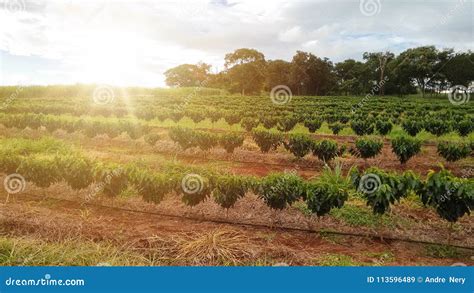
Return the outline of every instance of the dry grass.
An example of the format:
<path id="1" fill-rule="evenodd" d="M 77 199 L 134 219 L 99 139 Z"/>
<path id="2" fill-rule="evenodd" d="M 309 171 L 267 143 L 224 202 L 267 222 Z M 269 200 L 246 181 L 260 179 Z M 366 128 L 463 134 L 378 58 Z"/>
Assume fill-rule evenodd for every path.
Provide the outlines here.
<path id="1" fill-rule="evenodd" d="M 145 245 L 147 250 L 151 248 L 163 256 L 166 256 L 168 261 L 172 263 L 191 265 L 241 265 L 256 255 L 255 251 L 249 239 L 242 234 L 226 228 L 220 228 L 204 233 L 184 233 L 176 234 L 171 237 L 154 236 L 141 241 Z"/>

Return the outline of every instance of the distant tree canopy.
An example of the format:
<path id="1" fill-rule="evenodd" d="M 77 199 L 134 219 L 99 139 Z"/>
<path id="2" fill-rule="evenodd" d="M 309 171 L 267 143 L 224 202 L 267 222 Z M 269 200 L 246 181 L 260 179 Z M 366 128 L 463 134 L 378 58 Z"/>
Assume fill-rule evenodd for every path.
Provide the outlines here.
<path id="1" fill-rule="evenodd" d="M 185 87 L 202 85 L 209 87 L 224 89 L 234 93 L 249 94 L 258 94 L 265 90 L 266 92 L 279 85 L 284 85 L 289 87 L 295 95 L 363 95 L 369 93 L 381 95 L 387 94 L 404 95 L 420 92 L 424 95 L 428 93 L 439 93 L 446 90 L 455 85 L 462 85 L 468 88 L 474 80 L 474 53 L 470 51 L 456 53 L 451 49 L 438 50 L 433 45 L 407 49 L 398 56 L 391 52 L 364 52 L 362 61 L 348 59 L 334 64 L 328 58 L 320 58 L 309 52 L 297 51 L 290 62 L 282 60 L 266 60 L 264 54 L 254 49 L 244 48 L 239 49 L 225 55 L 225 69 L 217 74 L 210 73 L 210 66 L 204 63 L 192 64 L 183 64 L 165 71 L 166 84 L 173 87 Z"/>
<path id="2" fill-rule="evenodd" d="M 173 87 L 189 87 L 198 86 L 207 79 L 211 66 L 204 63 L 200 63 L 196 65 L 190 64 L 183 64 L 168 70 L 164 73 L 166 78 L 166 84 Z"/>

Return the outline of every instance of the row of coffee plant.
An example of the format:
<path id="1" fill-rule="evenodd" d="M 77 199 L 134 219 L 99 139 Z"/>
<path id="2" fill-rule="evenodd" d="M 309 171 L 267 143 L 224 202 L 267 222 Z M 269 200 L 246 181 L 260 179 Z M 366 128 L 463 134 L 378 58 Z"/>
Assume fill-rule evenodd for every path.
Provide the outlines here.
<path id="1" fill-rule="evenodd" d="M 365 159 L 373 158 L 382 153 L 383 144 L 381 139 L 374 137 L 361 137 L 356 140 L 354 146 L 348 148 L 345 144 L 339 145 L 333 140 L 328 139 L 318 140 L 314 140 L 310 135 L 295 133 L 287 134 L 280 132 L 263 130 L 259 129 L 252 132 L 252 137 L 262 153 L 267 153 L 281 146 L 298 158 L 302 158 L 311 153 L 322 161 L 328 162 L 348 151 L 351 155 Z M 170 129 L 169 134 L 170 138 L 180 146 L 184 150 L 194 147 L 199 147 L 202 151 L 207 151 L 219 145 L 223 147 L 228 153 L 232 153 L 236 148 L 242 146 L 244 139 L 244 135 L 233 132 L 228 132 L 224 134 L 217 134 L 203 131 L 177 127 Z M 407 136 L 400 136 L 391 140 L 391 145 L 392 151 L 396 156 L 402 165 L 421 151 L 421 140 Z M 438 145 L 438 153 L 449 162 L 453 162 L 467 157 L 473 152 L 473 144 L 460 142 L 440 142 Z"/>
<path id="2" fill-rule="evenodd" d="M 88 196 L 88 200 L 100 194 L 112 197 L 118 196 L 128 188 L 134 188 L 145 201 L 159 204 L 168 193 L 178 195 L 187 206 L 194 206 L 211 198 L 224 209 L 232 208 L 238 200 L 242 198 L 249 192 L 256 194 L 266 205 L 275 210 L 281 210 L 298 201 L 304 201 L 311 212 L 318 216 L 322 216 L 328 213 L 334 208 L 341 208 L 351 194 L 358 194 L 364 198 L 375 214 L 384 214 L 392 205 L 412 192 L 419 196 L 423 204 L 435 208 L 440 217 L 451 222 L 455 222 L 474 208 L 474 180 L 456 177 L 444 169 L 438 172 L 430 172 L 426 180 L 422 180 L 410 171 L 399 175 L 374 168 L 370 168 L 361 173 L 356 169 L 352 169 L 347 176 L 342 175 L 342 166 L 338 165 L 332 170 L 327 166 L 320 177 L 307 181 L 292 173 L 275 173 L 262 178 L 248 177 L 213 173 L 207 170 L 199 174 L 187 172 L 183 170 L 159 173 L 134 165 L 122 165 L 94 161 L 79 154 L 59 155 L 31 155 L 25 156 L 18 153 L 8 153 L 0 152 L 0 172 L 8 174 L 17 173 L 24 177 L 27 182 L 42 188 L 47 188 L 56 183 L 66 183 L 72 190 L 81 190 L 93 185 L 93 190 Z"/>

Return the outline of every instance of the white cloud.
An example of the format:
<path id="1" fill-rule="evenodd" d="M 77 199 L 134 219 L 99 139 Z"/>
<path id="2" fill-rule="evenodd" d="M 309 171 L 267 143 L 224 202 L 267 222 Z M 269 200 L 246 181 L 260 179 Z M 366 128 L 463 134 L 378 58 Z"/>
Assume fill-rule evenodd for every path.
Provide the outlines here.
<path id="1" fill-rule="evenodd" d="M 12 11 L 0 8 L 0 49 L 4 58 L 15 56 L 36 56 L 43 60 L 57 60 L 54 66 L 46 62 L 30 70 L 25 66 L 13 71 L 12 61 L 3 63 L 0 84 L 11 82 L 13 74 L 25 76 L 37 74 L 40 66 L 42 76 L 34 78 L 45 83 L 86 82 L 92 81 L 142 85 L 163 85 L 163 72 L 170 67 L 183 63 L 207 62 L 222 69 L 222 60 L 225 54 L 240 47 L 256 48 L 264 53 L 268 59 L 290 59 L 296 50 L 306 50 L 335 61 L 351 58 L 360 59 L 365 51 L 391 50 L 397 53 L 409 47 L 421 45 L 434 45 L 464 50 L 473 49 L 473 3 L 469 1 L 416 2 L 405 0 L 380 1 L 382 6 L 378 14 L 368 17 L 359 11 L 359 1 L 323 1 L 317 0 L 295 1 L 210 0 L 146 1 L 75 1 L 71 0 L 33 1 L 20 0 L 25 4 L 22 11 Z"/>

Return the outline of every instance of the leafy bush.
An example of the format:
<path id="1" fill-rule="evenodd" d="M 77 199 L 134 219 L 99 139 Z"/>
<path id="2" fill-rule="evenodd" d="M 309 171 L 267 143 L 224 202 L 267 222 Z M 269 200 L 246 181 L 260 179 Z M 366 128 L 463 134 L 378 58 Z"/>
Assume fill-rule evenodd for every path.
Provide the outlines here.
<path id="1" fill-rule="evenodd" d="M 195 143 L 199 146 L 200 150 L 207 151 L 214 147 L 218 145 L 219 139 L 219 137 L 215 134 L 209 132 L 201 131 L 196 131 L 194 134 L 195 139 L 196 139 Z"/>
<path id="2" fill-rule="evenodd" d="M 393 126 L 389 121 L 377 120 L 375 126 L 377 131 L 382 135 L 386 135 L 391 131 Z"/>
<path id="3" fill-rule="evenodd" d="M 29 156 L 28 159 L 22 160 L 17 172 L 22 175 L 29 182 L 33 182 L 37 186 L 41 188 L 47 188 L 61 180 L 61 173 L 58 167 L 56 158 L 52 157 L 34 156 Z"/>
<path id="4" fill-rule="evenodd" d="M 297 175 L 289 173 L 277 173 L 275 174 L 271 174 L 264 178 L 258 188 L 257 193 L 271 209 L 281 210 L 301 198 L 305 190 L 302 179 Z"/>
<path id="5" fill-rule="evenodd" d="M 381 140 L 368 138 L 361 138 L 356 140 L 355 145 L 357 150 L 357 154 L 362 158 L 365 159 L 374 157 L 381 153 L 382 147 L 383 147 L 383 143 Z"/>
<path id="6" fill-rule="evenodd" d="M 120 166 L 116 164 L 105 164 L 101 163 L 96 165 L 94 169 L 94 178 L 98 185 L 98 191 L 102 191 L 106 196 L 114 197 L 119 195 L 127 188 L 128 182 L 128 175 L 126 171 Z"/>
<path id="7" fill-rule="evenodd" d="M 283 117 L 279 119 L 277 125 L 277 129 L 284 132 L 287 132 L 291 130 L 295 127 L 298 122 L 298 121 L 297 117 L 293 116 L 286 116 L 288 117 Z"/>
<path id="8" fill-rule="evenodd" d="M 459 122 L 454 125 L 455 129 L 460 136 L 468 136 L 474 129 L 474 123 L 471 121 L 466 119 Z"/>
<path id="9" fill-rule="evenodd" d="M 240 123 L 240 122 L 242 118 L 240 114 L 241 113 L 228 112 L 224 114 L 224 120 L 231 126 L 235 124 Z"/>
<path id="10" fill-rule="evenodd" d="M 470 211 L 474 208 L 474 181 L 470 179 L 455 178 L 449 171 L 443 169 L 438 172 L 431 171 L 428 175 L 425 184 L 417 191 L 424 205 L 429 205 L 434 207 L 440 217 L 450 222 L 455 222 L 460 218 L 466 214 L 470 215 Z"/>
<path id="11" fill-rule="evenodd" d="M 404 136 L 400 136 L 395 138 L 391 140 L 392 149 L 393 153 L 395 153 L 401 164 L 405 164 L 410 158 L 417 154 L 421 151 L 421 141 L 414 138 Z"/>
<path id="12" fill-rule="evenodd" d="M 317 131 L 321 126 L 323 121 L 321 119 L 317 118 L 310 118 L 312 119 L 307 119 L 304 121 L 304 125 L 307 129 L 308 127 L 309 132 L 313 133 Z"/>
<path id="13" fill-rule="evenodd" d="M 183 128 L 179 127 L 175 127 L 170 129 L 168 134 L 170 138 L 170 139 L 179 144 L 182 149 L 185 150 L 192 147 L 196 146 L 196 137 L 195 132 L 191 129 Z"/>
<path id="14" fill-rule="evenodd" d="M 374 126 L 372 122 L 368 120 L 352 120 L 350 124 L 352 130 L 358 135 L 367 135 L 372 134 L 374 130 Z"/>
<path id="15" fill-rule="evenodd" d="M 57 162 L 56 163 L 59 168 L 62 179 L 74 190 L 80 190 L 85 188 L 92 184 L 94 180 L 94 176 L 93 172 L 94 168 L 94 163 L 90 160 L 84 157 L 76 155 L 69 155 L 57 157 Z"/>
<path id="16" fill-rule="evenodd" d="M 235 148 L 240 147 L 242 146 L 244 141 L 244 137 L 238 133 L 234 133 L 230 132 L 224 134 L 220 136 L 219 140 L 219 144 L 225 149 L 227 153 L 233 153 Z"/>
<path id="17" fill-rule="evenodd" d="M 276 117 L 267 115 L 265 115 L 260 118 L 260 121 L 266 129 L 270 129 L 276 126 L 278 122 L 278 120 Z"/>
<path id="18" fill-rule="evenodd" d="M 259 147 L 261 151 L 261 152 L 266 153 L 270 151 L 271 150 L 275 150 L 282 142 L 283 137 L 280 133 L 276 132 L 261 130 L 255 130 L 252 132 L 253 138 L 254 140 Z"/>
<path id="19" fill-rule="evenodd" d="M 186 174 L 180 176 L 177 182 L 176 189 L 177 193 L 182 194 L 182 201 L 188 206 L 195 206 L 204 201 L 210 196 L 213 189 L 213 186 L 210 179 L 206 176 L 202 176 L 190 174 Z"/>
<path id="20" fill-rule="evenodd" d="M 313 141 L 309 136 L 302 134 L 291 134 L 290 136 L 289 134 L 288 142 L 285 142 L 285 148 L 298 158 L 301 158 L 308 154 L 312 149 Z"/>
<path id="21" fill-rule="evenodd" d="M 407 172 L 402 176 L 397 175 L 399 174 L 384 171 L 374 167 L 366 169 L 362 177 L 356 172 L 351 173 L 354 186 L 364 197 L 367 201 L 367 205 L 371 206 L 374 214 L 384 214 L 395 202 L 399 202 L 401 198 L 406 197 L 410 191 L 418 188 L 420 181 L 412 172 Z"/>
<path id="22" fill-rule="evenodd" d="M 216 185 L 214 190 L 212 194 L 215 202 L 221 206 L 226 209 L 233 207 L 237 200 L 244 197 L 248 189 L 248 182 L 244 178 L 236 176 L 229 176 L 220 176 L 216 178 Z"/>
<path id="23" fill-rule="evenodd" d="M 416 136 L 423 128 L 423 122 L 416 120 L 411 119 L 409 120 L 404 120 L 402 123 L 402 128 L 411 136 Z"/>
<path id="24" fill-rule="evenodd" d="M 343 129 L 344 129 L 345 125 L 339 122 L 337 122 L 335 123 L 329 124 L 329 128 L 332 130 L 333 134 L 338 135 L 339 132 Z"/>
<path id="25" fill-rule="evenodd" d="M 151 202 L 157 204 L 161 202 L 167 193 L 171 192 L 173 186 L 175 182 L 166 176 L 162 174 L 154 174 L 147 170 L 133 169 L 128 171 L 129 175 L 129 179 L 131 183 L 135 186 L 137 190 L 139 195 L 147 202 Z"/>
<path id="26" fill-rule="evenodd" d="M 221 111 L 211 110 L 210 109 L 207 113 L 207 117 L 209 117 L 210 121 L 213 123 L 217 122 L 217 121 L 223 117 L 223 115 Z"/>
<path id="27" fill-rule="evenodd" d="M 437 150 L 438 154 L 442 156 L 444 158 L 449 162 L 453 162 L 467 157 L 471 152 L 472 151 L 470 145 L 465 143 L 444 142 L 440 142 L 437 146 Z"/>
<path id="28" fill-rule="evenodd" d="M 450 130 L 450 124 L 443 120 L 434 119 L 430 119 L 426 121 L 424 126 L 426 130 L 427 131 L 437 136 L 440 136 L 449 132 Z"/>
<path id="29" fill-rule="evenodd" d="M 194 123 L 198 123 L 204 120 L 205 118 L 204 114 L 200 111 L 192 110 L 185 112 L 185 116 L 189 117 Z"/>
<path id="30" fill-rule="evenodd" d="M 152 133 L 147 135 L 144 137 L 145 142 L 149 144 L 150 146 L 154 146 L 159 139 L 160 139 L 160 135 L 156 133 Z"/>
<path id="31" fill-rule="evenodd" d="M 309 210 L 318 216 L 322 216 L 330 212 L 331 209 L 336 208 L 341 208 L 349 196 L 350 182 L 349 177 L 344 177 L 342 174 L 342 169 L 341 165 L 337 165 L 332 171 L 328 166 L 324 169 L 322 174 L 316 182 L 310 182 L 306 184 L 306 188 L 304 196 Z"/>
<path id="32" fill-rule="evenodd" d="M 259 120 L 250 117 L 246 117 L 242 119 L 241 124 L 241 125 L 245 130 L 249 132 L 253 130 L 252 129 L 256 128 L 259 124 Z"/>
<path id="33" fill-rule="evenodd" d="M 312 147 L 313 154 L 319 158 L 321 160 L 325 162 L 328 162 L 334 158 L 338 155 L 338 146 L 336 142 L 331 140 L 324 140 L 313 143 L 313 149 Z"/>

